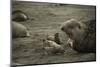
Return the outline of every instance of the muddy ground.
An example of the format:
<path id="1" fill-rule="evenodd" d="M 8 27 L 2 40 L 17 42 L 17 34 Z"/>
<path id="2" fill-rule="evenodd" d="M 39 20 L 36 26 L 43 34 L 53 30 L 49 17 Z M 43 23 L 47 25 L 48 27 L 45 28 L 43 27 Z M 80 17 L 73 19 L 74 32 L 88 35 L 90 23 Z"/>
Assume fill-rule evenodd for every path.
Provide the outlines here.
<path id="1" fill-rule="evenodd" d="M 30 19 L 24 22 L 17 22 L 24 25 L 30 30 L 31 36 L 29 37 L 22 38 L 18 38 L 12 39 L 12 63 L 16 64 L 20 64 L 24 65 L 29 64 L 40 64 L 57 63 L 63 63 L 72 62 L 89 61 L 94 61 L 96 60 L 96 56 L 95 53 L 79 53 L 73 50 L 68 46 L 66 42 L 68 38 L 67 37 L 60 29 L 60 25 L 67 20 L 71 18 L 74 18 L 83 21 L 95 18 L 95 6 L 89 6 L 73 5 L 66 5 L 52 4 L 48 4 L 42 3 L 44 4 L 38 3 L 22 2 L 13 2 L 13 5 L 12 10 L 21 10 L 25 12 L 29 17 Z M 56 33 L 56 32 L 60 33 L 60 39 L 64 48 L 67 51 L 63 54 L 55 55 L 46 55 L 44 54 L 44 50 L 42 50 L 42 44 L 43 46 L 42 39 L 44 39 L 46 36 L 46 34 L 52 35 Z"/>

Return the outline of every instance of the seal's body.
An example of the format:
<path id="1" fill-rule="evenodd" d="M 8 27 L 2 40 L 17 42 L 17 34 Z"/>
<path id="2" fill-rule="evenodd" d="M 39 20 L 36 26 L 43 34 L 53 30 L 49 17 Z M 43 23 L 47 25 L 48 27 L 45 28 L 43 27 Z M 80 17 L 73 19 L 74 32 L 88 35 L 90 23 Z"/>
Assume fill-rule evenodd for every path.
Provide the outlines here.
<path id="1" fill-rule="evenodd" d="M 21 24 L 16 22 L 12 22 L 12 36 L 13 38 L 20 37 L 25 37 L 30 36 L 29 32 L 25 26 Z"/>
<path id="2" fill-rule="evenodd" d="M 29 19 L 27 14 L 24 12 L 20 10 L 16 10 L 12 12 L 12 20 L 18 22 L 20 22 L 25 21 Z"/>

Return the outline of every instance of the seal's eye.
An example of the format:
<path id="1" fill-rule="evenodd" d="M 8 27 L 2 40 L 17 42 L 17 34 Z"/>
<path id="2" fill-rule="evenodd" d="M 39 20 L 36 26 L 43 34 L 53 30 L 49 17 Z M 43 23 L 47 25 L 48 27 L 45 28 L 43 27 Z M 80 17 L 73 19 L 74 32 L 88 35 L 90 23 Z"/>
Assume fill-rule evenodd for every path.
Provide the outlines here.
<path id="1" fill-rule="evenodd" d="M 64 27 L 62 27 L 61 30 L 64 31 Z"/>

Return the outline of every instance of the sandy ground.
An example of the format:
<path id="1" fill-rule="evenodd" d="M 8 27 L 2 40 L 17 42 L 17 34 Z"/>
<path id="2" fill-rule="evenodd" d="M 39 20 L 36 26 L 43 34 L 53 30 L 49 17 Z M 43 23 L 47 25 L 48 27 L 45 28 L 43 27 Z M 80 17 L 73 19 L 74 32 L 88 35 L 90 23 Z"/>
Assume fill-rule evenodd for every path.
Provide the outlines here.
<path id="1" fill-rule="evenodd" d="M 24 25 L 29 28 L 31 35 L 30 37 L 21 38 L 17 38 L 12 40 L 12 63 L 17 64 L 25 65 L 28 64 L 40 64 L 57 63 L 63 63 L 72 62 L 89 61 L 94 61 L 96 60 L 96 56 L 95 53 L 78 53 L 67 46 L 66 42 L 68 38 L 67 37 L 60 29 L 60 25 L 67 20 L 71 18 L 74 18 L 83 21 L 95 18 L 95 7 L 93 6 L 86 6 L 70 5 L 55 5 L 49 4 L 45 5 L 41 4 L 36 5 L 35 3 L 18 2 L 13 4 L 13 8 L 11 9 L 15 10 L 19 9 L 23 11 L 28 15 L 29 15 L 30 20 L 23 22 L 18 22 Z M 46 55 L 44 54 L 44 50 L 41 49 L 43 44 L 42 41 L 43 37 L 44 39 L 47 33 L 48 34 L 52 35 L 56 33 L 56 32 L 60 33 L 60 37 L 63 46 L 66 51 L 64 54 L 54 55 Z"/>

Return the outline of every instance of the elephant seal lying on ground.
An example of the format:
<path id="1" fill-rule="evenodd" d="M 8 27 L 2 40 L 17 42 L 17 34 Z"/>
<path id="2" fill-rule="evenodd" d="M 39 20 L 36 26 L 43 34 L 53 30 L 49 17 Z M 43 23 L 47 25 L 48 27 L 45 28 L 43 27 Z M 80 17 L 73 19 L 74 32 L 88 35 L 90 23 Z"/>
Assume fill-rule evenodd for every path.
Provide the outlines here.
<path id="1" fill-rule="evenodd" d="M 27 14 L 24 12 L 20 10 L 16 10 L 12 12 L 12 20 L 18 22 L 20 22 L 25 21 L 29 19 Z"/>
<path id="2" fill-rule="evenodd" d="M 30 36 L 30 34 L 28 30 L 25 26 L 21 24 L 16 22 L 12 22 L 12 36 L 13 38 L 24 37 Z"/>
<path id="3" fill-rule="evenodd" d="M 62 31 L 66 33 L 69 37 L 70 39 L 69 44 L 71 48 L 79 52 L 96 52 L 96 20 L 94 19 L 95 20 L 90 20 L 85 22 L 81 22 L 75 19 L 71 19 L 67 21 L 62 24 L 61 29 Z"/>

